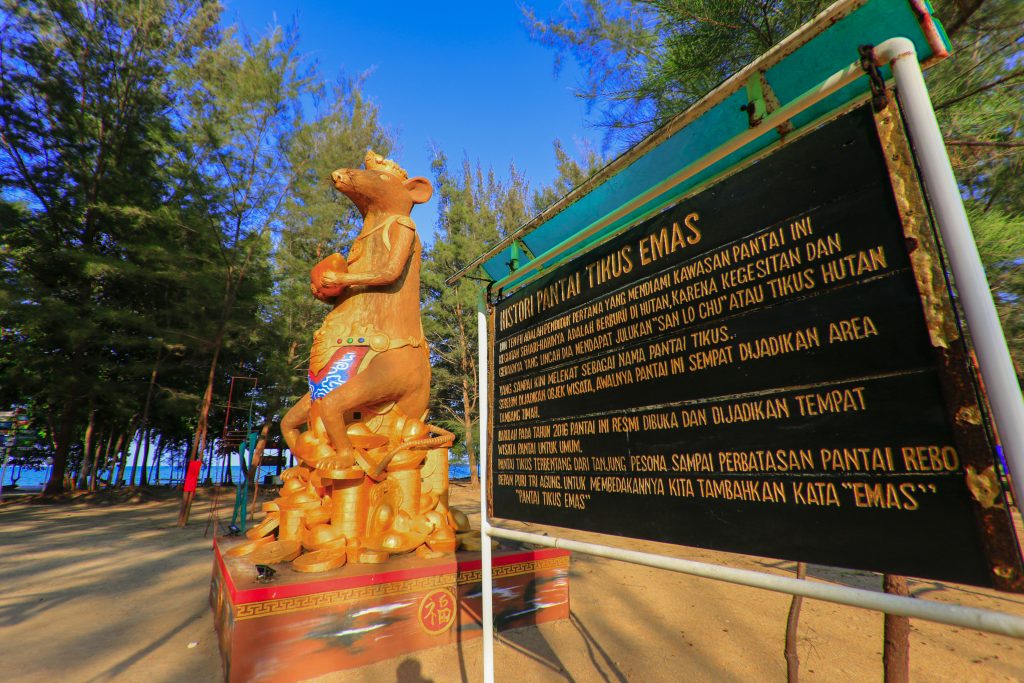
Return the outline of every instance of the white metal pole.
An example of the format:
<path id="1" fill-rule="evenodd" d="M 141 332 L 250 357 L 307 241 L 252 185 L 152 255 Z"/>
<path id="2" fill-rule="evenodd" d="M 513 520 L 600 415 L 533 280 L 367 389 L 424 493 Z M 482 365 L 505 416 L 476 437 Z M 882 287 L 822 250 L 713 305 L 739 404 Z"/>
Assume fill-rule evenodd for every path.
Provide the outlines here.
<path id="1" fill-rule="evenodd" d="M 988 610 L 941 603 L 931 600 L 891 595 L 875 591 L 817 582 L 671 557 L 497 527 L 492 527 L 491 532 L 496 537 L 544 546 L 652 567 L 705 578 L 869 609 L 1024 639 L 1024 617 Z"/>
<path id="2" fill-rule="evenodd" d="M 949 258 L 960 300 L 963 306 L 1006 460 L 1010 468 L 1017 507 L 1024 513 L 1024 402 L 981 260 L 974 241 L 960 193 L 928 94 L 912 42 L 905 38 L 893 38 L 875 48 L 875 61 L 892 64 L 898 95 L 905 113 L 909 131 L 928 194 Z"/>
<path id="3" fill-rule="evenodd" d="M 486 304 L 482 299 L 478 307 L 478 378 L 479 412 L 479 445 L 478 449 L 480 490 L 481 560 L 481 578 L 482 584 L 481 611 L 483 646 L 483 675 L 485 683 L 494 683 L 493 589 L 492 570 L 492 555 L 490 541 L 490 525 L 488 515 L 487 479 L 488 439 L 488 345 Z"/>

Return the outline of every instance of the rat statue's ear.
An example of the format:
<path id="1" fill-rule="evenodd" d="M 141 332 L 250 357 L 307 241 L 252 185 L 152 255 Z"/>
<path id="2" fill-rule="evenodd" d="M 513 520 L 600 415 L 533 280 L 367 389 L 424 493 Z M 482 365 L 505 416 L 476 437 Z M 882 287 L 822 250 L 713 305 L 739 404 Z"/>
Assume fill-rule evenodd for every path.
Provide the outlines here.
<path id="1" fill-rule="evenodd" d="M 421 204 L 426 202 L 431 198 L 433 190 L 430 181 L 424 177 L 414 177 L 404 182 L 404 186 L 408 191 L 412 199 L 415 204 Z"/>

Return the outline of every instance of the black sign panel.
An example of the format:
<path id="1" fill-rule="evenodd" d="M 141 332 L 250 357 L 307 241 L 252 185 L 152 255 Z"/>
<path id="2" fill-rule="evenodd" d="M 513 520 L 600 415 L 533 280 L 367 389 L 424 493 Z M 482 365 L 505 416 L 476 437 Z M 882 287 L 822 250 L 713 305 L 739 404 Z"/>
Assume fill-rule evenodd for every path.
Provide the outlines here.
<path id="1" fill-rule="evenodd" d="M 498 517 L 731 551 L 1022 590 L 1021 560 L 975 391 L 898 115 L 864 108 L 849 113 L 565 265 L 496 304 L 492 316 L 490 479 L 492 513 Z"/>

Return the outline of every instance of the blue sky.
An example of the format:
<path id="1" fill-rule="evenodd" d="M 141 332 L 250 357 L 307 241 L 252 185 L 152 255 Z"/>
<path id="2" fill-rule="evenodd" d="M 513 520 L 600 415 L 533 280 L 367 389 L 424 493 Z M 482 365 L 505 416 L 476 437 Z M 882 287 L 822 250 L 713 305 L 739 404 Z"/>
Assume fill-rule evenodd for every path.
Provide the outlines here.
<path id="1" fill-rule="evenodd" d="M 505 177 L 512 162 L 537 189 L 556 177 L 552 142 L 559 137 L 573 156 L 583 157 L 581 146 L 586 139 L 599 149 L 600 132 L 588 127 L 584 104 L 571 94 L 577 79 L 570 61 L 555 78 L 553 52 L 529 40 L 517 2 L 472 2 L 390 3 L 246 0 L 225 0 L 224 24 L 241 24 L 249 33 L 260 34 L 273 24 L 289 25 L 294 17 L 301 35 L 300 48 L 318 62 L 321 75 L 329 81 L 341 74 L 369 73 L 363 92 L 379 106 L 382 122 L 396 133 L 398 148 L 394 158 L 412 174 L 430 176 L 429 161 L 433 144 L 443 150 L 452 161 L 460 162 L 465 155 Z M 425 239 L 435 226 L 437 198 L 412 212 Z M 561 0 L 540 0 L 530 3 L 542 18 L 557 13 Z"/>

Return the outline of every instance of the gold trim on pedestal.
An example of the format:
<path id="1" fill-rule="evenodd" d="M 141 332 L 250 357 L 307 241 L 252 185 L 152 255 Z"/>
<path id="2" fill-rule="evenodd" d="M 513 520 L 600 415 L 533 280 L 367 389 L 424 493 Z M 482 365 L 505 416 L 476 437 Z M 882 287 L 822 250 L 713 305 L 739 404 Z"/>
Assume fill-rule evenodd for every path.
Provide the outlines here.
<path id="1" fill-rule="evenodd" d="M 244 620 L 274 615 L 291 613 L 327 607 L 354 601 L 394 596 L 450 587 L 481 581 L 483 571 L 476 569 L 460 572 L 456 575 L 447 573 L 381 584 L 374 584 L 354 588 L 234 605 L 234 612 L 236 620 Z M 568 569 L 570 556 L 555 557 L 514 563 L 493 567 L 493 575 L 496 579 L 551 569 Z"/>

